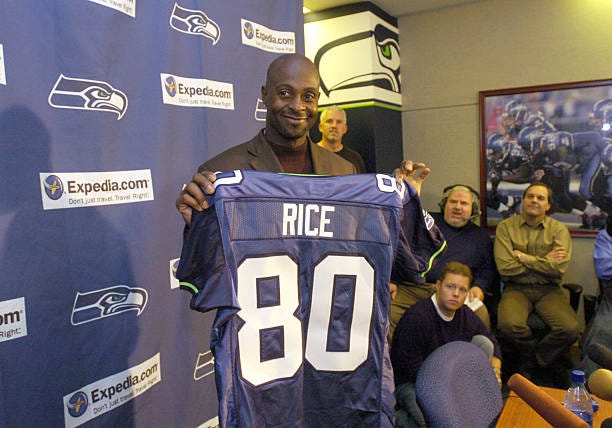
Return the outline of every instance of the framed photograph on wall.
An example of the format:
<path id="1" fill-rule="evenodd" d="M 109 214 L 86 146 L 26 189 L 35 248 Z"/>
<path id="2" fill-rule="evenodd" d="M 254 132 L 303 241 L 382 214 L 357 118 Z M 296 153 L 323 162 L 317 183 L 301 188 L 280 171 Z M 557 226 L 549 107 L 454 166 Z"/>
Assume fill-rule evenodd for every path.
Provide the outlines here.
<path id="1" fill-rule="evenodd" d="M 540 181 L 549 185 L 553 191 L 553 205 L 548 214 L 565 223 L 573 236 L 594 236 L 605 224 L 612 205 L 612 79 L 482 91 L 479 93 L 482 224 L 493 230 L 499 221 L 520 212 L 523 191 L 531 182 Z"/>

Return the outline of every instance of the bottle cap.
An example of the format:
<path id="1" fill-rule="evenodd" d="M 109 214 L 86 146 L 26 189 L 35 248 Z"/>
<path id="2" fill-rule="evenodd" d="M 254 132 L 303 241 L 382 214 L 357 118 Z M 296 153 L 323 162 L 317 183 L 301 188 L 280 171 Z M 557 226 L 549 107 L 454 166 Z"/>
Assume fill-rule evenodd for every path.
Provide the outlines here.
<path id="1" fill-rule="evenodd" d="M 585 381 L 585 375 L 583 371 L 581 370 L 573 370 L 571 374 L 571 381 L 577 383 L 584 383 Z"/>

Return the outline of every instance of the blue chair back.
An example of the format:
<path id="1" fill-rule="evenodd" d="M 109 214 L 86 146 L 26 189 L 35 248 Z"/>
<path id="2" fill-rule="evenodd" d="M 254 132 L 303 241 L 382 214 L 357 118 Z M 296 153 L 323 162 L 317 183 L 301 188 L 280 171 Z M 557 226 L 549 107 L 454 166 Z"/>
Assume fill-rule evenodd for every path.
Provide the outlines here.
<path id="1" fill-rule="evenodd" d="M 430 427 L 444 427 L 469 428 L 488 427 L 494 425 L 503 406 L 503 402 L 500 388 L 490 362 L 484 352 L 471 342 L 456 341 L 448 343 L 437 349 L 427 357 L 418 374 L 416 384 L 417 399 L 421 408 Z"/>

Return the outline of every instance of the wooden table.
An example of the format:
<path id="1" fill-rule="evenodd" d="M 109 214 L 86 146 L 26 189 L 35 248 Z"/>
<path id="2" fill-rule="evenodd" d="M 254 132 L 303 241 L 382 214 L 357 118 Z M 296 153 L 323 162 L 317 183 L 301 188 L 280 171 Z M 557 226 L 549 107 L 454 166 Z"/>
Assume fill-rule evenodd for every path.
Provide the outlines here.
<path id="1" fill-rule="evenodd" d="M 496 426 L 498 428 L 510 428 L 521 427 L 525 428 L 540 427 L 552 427 L 541 416 L 511 390 L 503 408 Z M 602 422 L 607 418 L 612 417 L 612 402 L 604 400 L 595 396 L 594 397 L 599 403 L 599 410 L 594 414 L 593 423 L 593 428 L 600 428 Z M 541 389 L 560 402 L 563 402 L 565 391 L 560 389 L 545 387 L 540 387 Z"/>

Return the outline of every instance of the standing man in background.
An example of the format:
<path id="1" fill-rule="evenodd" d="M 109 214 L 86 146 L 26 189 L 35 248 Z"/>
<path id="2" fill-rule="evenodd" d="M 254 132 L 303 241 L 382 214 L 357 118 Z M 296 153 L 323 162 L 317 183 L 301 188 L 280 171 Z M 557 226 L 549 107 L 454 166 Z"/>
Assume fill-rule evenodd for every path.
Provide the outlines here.
<path id="1" fill-rule="evenodd" d="M 366 173 L 366 169 L 364 161 L 361 155 L 356 151 L 342 144 L 342 139 L 348 129 L 346 116 L 346 112 L 338 106 L 332 106 L 321 111 L 320 122 L 318 128 L 322 135 L 322 139 L 317 145 L 337 154 L 355 165 L 358 173 Z"/>
<path id="2" fill-rule="evenodd" d="M 497 225 L 494 249 L 495 259 L 504 287 L 498 309 L 498 326 L 502 339 L 512 343 L 521 357 L 519 372 L 529 378 L 537 368 L 546 368 L 551 378 L 561 387 L 568 382 L 567 368 L 560 358 L 579 337 L 580 327 L 575 313 L 561 287 L 562 276 L 567 270 L 571 257 L 571 238 L 567 226 L 546 214 L 552 207 L 552 191 L 549 186 L 541 182 L 529 184 L 523 195 L 521 214 L 504 220 Z M 528 316 L 534 309 L 551 329 L 541 340 L 536 339 L 527 323 Z"/>

